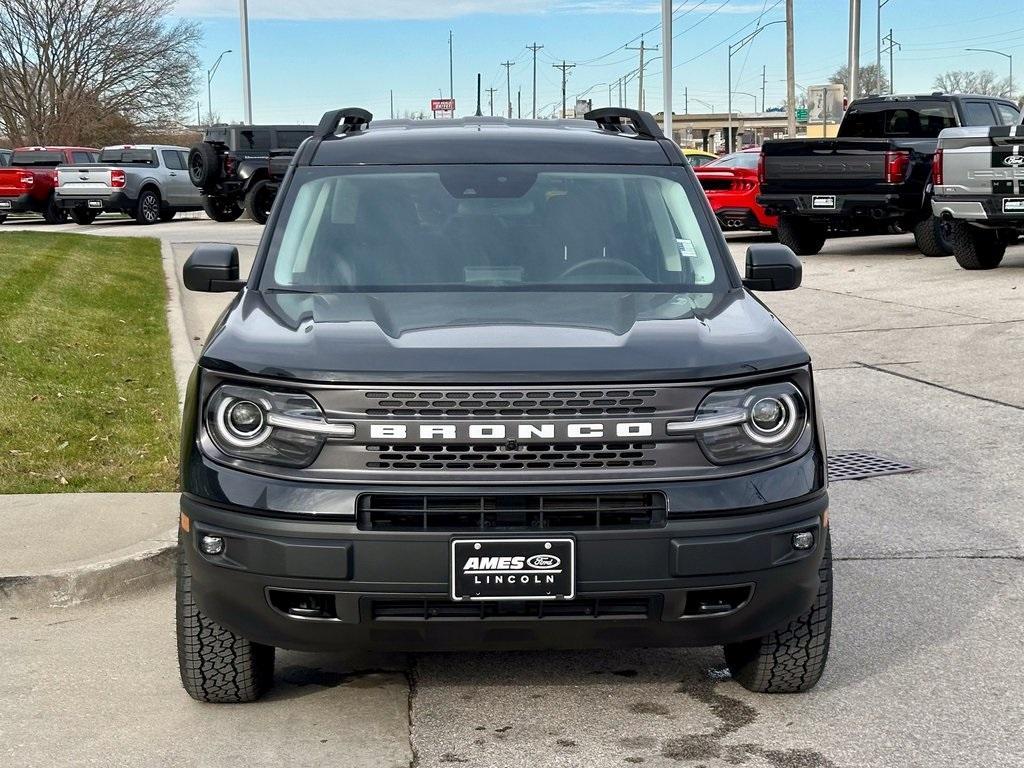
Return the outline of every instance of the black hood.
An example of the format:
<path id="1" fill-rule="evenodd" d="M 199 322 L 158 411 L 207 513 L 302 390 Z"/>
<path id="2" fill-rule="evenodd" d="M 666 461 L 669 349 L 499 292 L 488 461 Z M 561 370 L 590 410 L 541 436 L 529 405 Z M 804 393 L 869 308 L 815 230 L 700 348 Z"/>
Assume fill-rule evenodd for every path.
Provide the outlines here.
<path id="1" fill-rule="evenodd" d="M 225 313 L 208 340 L 201 364 L 222 371 L 298 380 L 342 383 L 447 382 L 451 383 L 528 382 L 690 381 L 779 369 L 809 362 L 804 348 L 764 306 L 740 289 L 723 294 L 616 292 L 520 292 L 512 291 L 318 294 L 268 293 L 245 290 Z"/>

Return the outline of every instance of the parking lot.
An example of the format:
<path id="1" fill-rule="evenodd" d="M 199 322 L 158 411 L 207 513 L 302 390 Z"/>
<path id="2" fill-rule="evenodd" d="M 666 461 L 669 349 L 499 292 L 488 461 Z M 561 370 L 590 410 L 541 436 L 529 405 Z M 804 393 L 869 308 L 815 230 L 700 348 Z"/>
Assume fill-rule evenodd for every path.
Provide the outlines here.
<path id="1" fill-rule="evenodd" d="M 262 702 L 244 707 L 195 704 L 180 690 L 175 663 L 172 585 L 127 598 L 71 608 L 8 612 L 0 641 L 0 763 L 15 765 L 119 765 L 558 766 L 915 766 L 1024 766 L 1024 535 L 1019 524 L 1024 510 L 1024 388 L 1024 246 L 1014 246 L 996 271 L 967 273 L 949 259 L 924 259 L 907 236 L 831 240 L 820 255 L 805 258 L 804 287 L 792 293 L 762 296 L 812 351 L 828 429 L 829 453 L 863 451 L 909 464 L 914 473 L 835 483 L 830 492 L 836 567 L 835 633 L 829 665 L 819 687 L 804 696 L 758 696 L 727 679 L 719 649 L 357 656 L 278 655 L 277 688 Z M 253 224 L 185 220 L 150 229 L 106 221 L 68 231 L 163 237 L 171 246 L 179 270 L 194 243 L 213 240 L 239 243 L 246 270 L 262 229 Z M 186 326 L 196 345 L 228 299 L 227 294 L 183 296 Z M 737 260 L 756 235 L 730 240 Z"/>

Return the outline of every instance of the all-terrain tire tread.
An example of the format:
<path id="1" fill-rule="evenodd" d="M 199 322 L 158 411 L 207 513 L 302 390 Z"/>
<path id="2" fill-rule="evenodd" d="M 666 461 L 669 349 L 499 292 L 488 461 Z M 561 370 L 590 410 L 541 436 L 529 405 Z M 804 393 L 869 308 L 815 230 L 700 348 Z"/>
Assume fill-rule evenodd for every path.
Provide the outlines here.
<path id="1" fill-rule="evenodd" d="M 816 600 L 807 611 L 784 627 L 760 639 L 726 646 L 726 659 L 735 679 L 750 690 L 766 693 L 791 693 L 804 692 L 814 687 L 824 671 L 829 651 L 832 615 L 832 569 L 830 536 L 825 542 L 825 551 L 819 569 L 819 587 Z"/>
<path id="2" fill-rule="evenodd" d="M 932 215 L 916 223 L 913 230 L 915 245 L 921 254 L 928 257 L 945 257 L 951 255 L 951 248 L 941 237 L 939 220 Z"/>
<path id="3" fill-rule="evenodd" d="M 776 231 L 778 242 L 789 247 L 796 255 L 807 256 L 818 254 L 824 246 L 827 236 L 824 227 L 810 222 L 802 222 L 798 219 L 782 216 L 779 221 Z"/>
<path id="4" fill-rule="evenodd" d="M 958 264 L 965 270 L 978 270 L 995 268 L 1000 264 L 1004 256 L 1007 245 L 997 232 L 983 229 L 960 222 L 954 222 L 951 232 L 954 256 Z"/>
<path id="5" fill-rule="evenodd" d="M 257 644 L 240 637 L 205 616 L 195 603 L 191 590 L 191 573 L 181 545 L 179 545 L 177 571 L 176 608 L 179 667 L 182 684 L 189 695 L 200 701 L 218 703 L 238 703 L 254 701 L 269 689 L 272 681 L 275 648 Z"/>

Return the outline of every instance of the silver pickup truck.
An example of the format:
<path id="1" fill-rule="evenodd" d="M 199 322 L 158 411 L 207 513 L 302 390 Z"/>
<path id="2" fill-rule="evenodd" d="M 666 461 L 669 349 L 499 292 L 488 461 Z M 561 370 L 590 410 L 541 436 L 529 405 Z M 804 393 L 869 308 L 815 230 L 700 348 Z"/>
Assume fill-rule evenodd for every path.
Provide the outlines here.
<path id="1" fill-rule="evenodd" d="M 58 167 L 55 202 L 58 207 L 70 210 L 73 219 L 80 224 L 90 224 L 102 212 L 121 212 L 134 218 L 141 224 L 151 224 L 172 219 L 177 212 L 202 210 L 202 196 L 190 181 L 187 166 L 188 148 L 166 145 L 122 145 L 102 148 L 98 163 Z"/>
<path id="2" fill-rule="evenodd" d="M 950 222 L 950 236 L 956 261 L 966 270 L 997 268 L 1003 258 L 1007 245 L 1015 243 L 1024 231 L 1024 123 L 1011 126 L 951 128 L 940 132 L 933 168 L 933 214 Z"/>

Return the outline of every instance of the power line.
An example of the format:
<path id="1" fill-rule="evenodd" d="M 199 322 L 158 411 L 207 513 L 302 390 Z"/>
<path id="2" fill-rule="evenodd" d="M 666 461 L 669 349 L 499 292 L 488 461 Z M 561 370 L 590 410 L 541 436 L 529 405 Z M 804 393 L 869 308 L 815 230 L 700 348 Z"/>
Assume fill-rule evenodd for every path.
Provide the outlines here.
<path id="1" fill-rule="evenodd" d="M 657 45 L 653 48 L 646 47 L 644 39 L 642 37 L 639 47 L 627 47 L 627 50 L 634 50 L 639 51 L 638 84 L 638 109 L 644 110 L 644 89 L 643 84 L 645 52 L 649 50 L 658 50 Z"/>
<path id="2" fill-rule="evenodd" d="M 575 68 L 576 64 L 568 64 L 563 60 L 561 64 L 554 64 L 553 67 L 561 70 L 562 76 L 562 115 L 563 119 L 566 115 L 566 82 L 569 70 Z"/>

